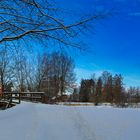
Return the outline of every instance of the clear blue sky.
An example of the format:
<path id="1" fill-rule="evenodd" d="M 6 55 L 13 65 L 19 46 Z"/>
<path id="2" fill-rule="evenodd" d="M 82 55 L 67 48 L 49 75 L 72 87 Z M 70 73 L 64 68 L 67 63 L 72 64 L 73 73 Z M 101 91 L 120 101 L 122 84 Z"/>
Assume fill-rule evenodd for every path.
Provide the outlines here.
<path id="1" fill-rule="evenodd" d="M 89 78 L 93 72 L 99 75 L 102 71 L 107 70 L 113 73 L 119 73 L 123 75 L 124 79 L 124 83 L 128 86 L 132 85 L 133 86 L 140 86 L 140 0 L 70 0 L 60 0 L 62 1 L 56 0 L 63 8 L 75 11 L 84 14 L 89 13 L 93 13 L 95 10 L 100 11 L 109 9 L 113 9 L 113 15 L 107 18 L 96 22 L 95 28 L 93 30 L 95 33 L 89 35 L 81 38 L 83 39 L 91 50 L 91 52 L 82 53 L 82 54 L 79 53 L 75 60 L 76 64 L 76 73 L 79 81 L 82 78 Z"/>

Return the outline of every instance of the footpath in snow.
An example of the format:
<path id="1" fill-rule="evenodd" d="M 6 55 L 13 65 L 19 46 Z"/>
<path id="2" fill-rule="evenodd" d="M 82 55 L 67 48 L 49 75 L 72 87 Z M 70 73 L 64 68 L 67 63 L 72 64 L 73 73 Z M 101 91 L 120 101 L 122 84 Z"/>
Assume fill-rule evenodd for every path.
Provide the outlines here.
<path id="1" fill-rule="evenodd" d="M 0 111 L 0 140 L 138 140 L 140 137 L 140 109 L 134 109 L 128 108 L 123 109 L 110 107 L 106 107 L 82 106 L 76 107 L 72 106 L 52 105 L 39 104 L 22 102 L 21 104 L 9 109 L 4 111 Z"/>

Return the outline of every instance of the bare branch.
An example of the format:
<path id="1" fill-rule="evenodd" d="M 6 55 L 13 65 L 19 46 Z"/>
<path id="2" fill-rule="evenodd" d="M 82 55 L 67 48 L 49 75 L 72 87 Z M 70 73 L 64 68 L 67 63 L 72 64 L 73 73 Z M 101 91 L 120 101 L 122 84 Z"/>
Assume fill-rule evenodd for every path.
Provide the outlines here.
<path id="1" fill-rule="evenodd" d="M 48 0 L 44 1 L 47 3 L 46 5 L 41 2 L 43 1 L 27 0 L 22 0 L 18 1 L 14 0 L 8 0 L 6 1 L 0 1 L 0 9 L 1 7 L 0 16 L 0 28 L 1 26 L 0 35 L 0 43 L 10 41 L 15 41 L 23 38 L 28 41 L 31 36 L 35 39 L 36 39 L 41 35 L 42 35 L 48 39 L 46 40 L 50 40 L 52 39 L 66 45 L 73 46 L 75 46 L 71 44 L 77 44 L 75 43 L 70 43 L 66 40 L 68 39 L 72 39 L 76 37 L 82 30 L 86 30 L 85 26 L 91 21 L 101 18 L 105 16 L 104 14 L 96 14 L 89 17 L 86 17 L 81 20 L 77 21 L 74 22 L 74 21 L 68 24 L 67 20 L 69 20 L 70 19 L 65 19 L 59 15 L 59 16 L 55 13 L 56 11 L 55 5 L 48 2 Z M 52 34 L 61 34 L 61 36 L 67 36 L 64 38 L 59 38 L 59 36 L 55 36 Z"/>

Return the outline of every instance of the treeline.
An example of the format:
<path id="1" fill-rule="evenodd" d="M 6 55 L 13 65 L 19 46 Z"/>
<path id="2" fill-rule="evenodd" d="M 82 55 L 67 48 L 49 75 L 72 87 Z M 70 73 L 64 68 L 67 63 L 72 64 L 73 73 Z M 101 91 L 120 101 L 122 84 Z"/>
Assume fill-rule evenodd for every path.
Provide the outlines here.
<path id="1" fill-rule="evenodd" d="M 65 90 L 70 87 L 73 87 L 73 83 L 75 82 L 74 65 L 74 63 L 72 59 L 65 52 L 59 51 L 52 52 L 48 53 L 35 53 L 29 50 L 20 47 L 16 47 L 12 46 L 11 48 L 8 46 L 4 46 L 0 48 L 0 84 L 2 87 L 4 92 L 5 91 L 21 91 L 19 92 L 29 91 L 33 92 L 34 91 L 42 91 L 46 92 L 47 96 L 51 97 L 64 94 Z"/>
<path id="2" fill-rule="evenodd" d="M 106 71 L 104 72 L 103 72 L 101 76 L 97 78 L 94 77 L 90 79 L 82 79 L 81 81 L 80 88 L 78 89 L 75 88 L 73 93 L 70 97 L 71 102 L 72 101 L 87 102 L 93 102 L 96 104 L 104 102 L 114 103 L 117 104 L 132 103 L 136 102 L 134 103 L 140 102 L 140 88 L 130 87 L 129 89 L 125 89 L 123 82 L 123 77 L 119 74 L 115 74 L 114 76 L 110 73 Z"/>
<path id="3" fill-rule="evenodd" d="M 128 103 L 139 103 L 140 101 L 140 87 L 132 87 L 132 86 L 127 90 L 126 94 L 126 98 Z"/>
<path id="4" fill-rule="evenodd" d="M 90 79 L 82 79 L 80 84 L 80 88 L 76 88 L 75 82 L 76 80 L 76 76 L 74 72 L 74 62 L 71 57 L 69 57 L 66 53 L 62 51 L 58 51 L 47 53 L 35 53 L 26 49 L 20 47 L 14 46 L 10 47 L 5 45 L 0 48 L 0 86 L 2 86 L 3 91 L 17 91 L 21 92 L 28 91 L 41 91 L 45 92 L 49 99 L 60 96 L 66 95 L 69 89 L 72 94 L 72 89 L 74 89 L 73 94 L 67 96 L 67 100 L 72 101 L 89 102 L 93 102 L 97 104 L 101 102 L 107 102 L 119 104 L 128 102 L 131 103 L 135 102 L 136 103 L 140 102 L 140 88 L 136 87 L 131 87 L 128 89 L 125 88 L 123 82 L 123 77 L 119 74 L 113 75 L 107 71 L 103 72 L 101 76 L 97 77 L 95 75 Z"/>

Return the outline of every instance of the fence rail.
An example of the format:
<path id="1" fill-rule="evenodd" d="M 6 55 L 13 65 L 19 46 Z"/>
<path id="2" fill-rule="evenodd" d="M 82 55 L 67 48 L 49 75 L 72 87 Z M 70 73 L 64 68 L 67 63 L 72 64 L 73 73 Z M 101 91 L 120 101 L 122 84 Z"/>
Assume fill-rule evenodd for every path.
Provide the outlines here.
<path id="1" fill-rule="evenodd" d="M 43 102 L 45 102 L 45 98 L 46 96 L 44 92 L 5 92 L 2 94 L 1 101 L 6 101 L 7 103 L 6 108 L 10 107 L 11 104 L 20 104 L 21 102 L 21 100 L 28 101 Z"/>

